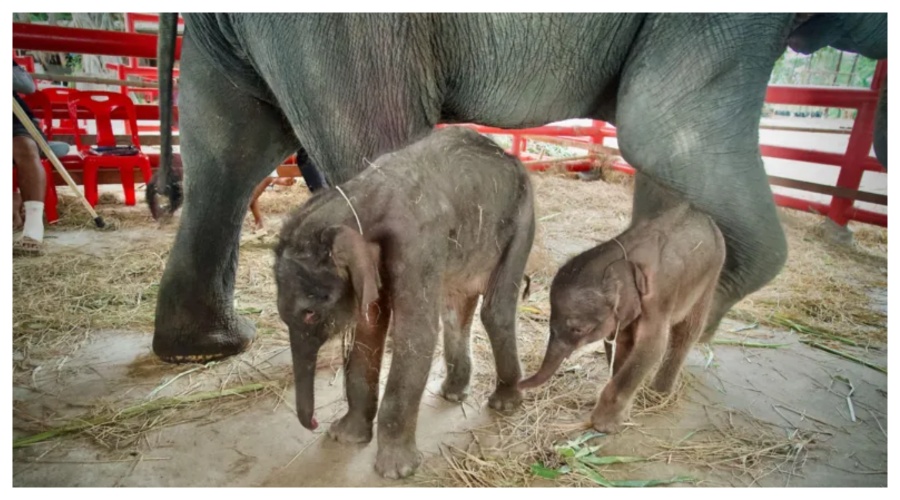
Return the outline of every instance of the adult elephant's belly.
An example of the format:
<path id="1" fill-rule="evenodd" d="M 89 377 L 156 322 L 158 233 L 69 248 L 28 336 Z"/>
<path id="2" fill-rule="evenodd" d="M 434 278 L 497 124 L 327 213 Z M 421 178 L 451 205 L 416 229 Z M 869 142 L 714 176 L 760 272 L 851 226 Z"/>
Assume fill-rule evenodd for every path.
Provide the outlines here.
<path id="1" fill-rule="evenodd" d="M 510 19 L 501 14 L 466 16 L 463 21 L 468 24 L 465 35 L 449 37 L 464 45 L 450 52 L 456 56 L 443 63 L 448 86 L 443 109 L 444 118 L 450 121 L 472 121 L 502 127 L 527 127 L 570 118 L 587 117 L 613 120 L 619 75 L 641 26 L 643 16 L 631 14 L 597 14 L 581 15 L 559 14 Z"/>
<path id="2" fill-rule="evenodd" d="M 248 59 L 244 48 L 233 27 L 231 16 L 226 13 L 184 13 L 183 17 L 185 21 L 184 44 L 196 45 L 206 57 L 206 61 L 210 63 L 221 72 L 221 76 L 242 91 L 262 101 L 274 103 L 274 98 L 265 82 Z"/>

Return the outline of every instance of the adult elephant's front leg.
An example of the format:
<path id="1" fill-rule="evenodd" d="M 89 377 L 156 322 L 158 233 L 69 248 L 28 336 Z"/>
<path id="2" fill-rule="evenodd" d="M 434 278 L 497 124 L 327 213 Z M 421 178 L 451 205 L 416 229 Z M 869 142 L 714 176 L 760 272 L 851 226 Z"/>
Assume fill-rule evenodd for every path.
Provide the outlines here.
<path id="1" fill-rule="evenodd" d="M 767 15 L 650 15 L 623 73 L 616 116 L 621 150 L 625 159 L 645 175 L 636 179 L 634 217 L 650 215 L 668 204 L 658 186 L 664 186 L 714 218 L 725 238 L 728 255 L 715 294 L 703 342 L 713 335 L 721 319 L 736 302 L 770 282 L 782 268 L 787 256 L 786 240 L 778 218 L 759 149 L 758 128 L 768 79 L 775 60 L 784 50 L 783 33 L 791 16 Z M 685 50 L 685 40 L 692 40 L 690 48 Z"/>
<path id="2" fill-rule="evenodd" d="M 161 281 L 156 312 L 153 351 L 166 362 L 201 362 L 233 355 L 247 348 L 254 337 L 254 327 L 246 320 L 235 315 L 232 304 L 241 228 L 253 187 L 296 148 L 297 142 L 286 127 L 280 113 L 271 106 L 241 92 L 205 63 L 187 40 L 183 48 L 180 108 L 181 149 L 185 168 L 185 201 L 179 229 Z"/>

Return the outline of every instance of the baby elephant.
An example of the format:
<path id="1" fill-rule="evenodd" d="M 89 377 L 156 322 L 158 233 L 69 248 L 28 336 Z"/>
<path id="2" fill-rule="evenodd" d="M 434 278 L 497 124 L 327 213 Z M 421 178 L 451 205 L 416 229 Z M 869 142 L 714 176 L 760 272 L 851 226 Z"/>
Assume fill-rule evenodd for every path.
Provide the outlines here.
<path id="1" fill-rule="evenodd" d="M 462 400 L 468 392 L 471 370 L 469 330 L 479 296 L 484 295 L 481 318 L 493 347 L 497 373 L 496 389 L 489 400 L 490 407 L 506 411 L 522 403 L 518 386 L 521 376 L 515 333 L 517 298 L 535 231 L 532 189 L 525 167 L 490 140 L 469 129 L 448 126 L 401 150 L 382 156 L 358 176 L 340 186 L 317 193 L 284 223 L 276 250 L 275 272 L 278 290 L 278 310 L 289 331 L 296 388 L 297 413 L 302 426 L 315 430 L 313 391 L 317 353 L 328 337 L 355 328 L 344 381 L 349 409 L 327 432 L 340 442 L 365 443 L 372 439 L 373 420 L 378 412 L 378 450 L 375 467 L 384 477 L 397 478 L 412 474 L 422 461 L 416 446 L 416 425 L 420 402 L 428 378 L 438 332 L 442 322 L 447 372 L 441 392 L 448 401 Z M 391 324 L 392 361 L 382 403 L 378 409 L 379 374 L 387 329 Z"/>
<path id="2" fill-rule="evenodd" d="M 645 378 L 656 364 L 662 361 L 652 384 L 654 390 L 665 394 L 672 390 L 688 352 L 703 331 L 725 256 L 725 246 L 723 237 L 713 220 L 684 203 L 677 203 L 673 207 L 658 212 L 652 217 L 632 222 L 631 227 L 617 237 L 573 258 L 562 267 L 553 280 L 550 294 L 551 306 L 550 335 L 546 354 L 538 373 L 520 383 L 519 388 L 532 388 L 545 382 L 576 348 L 603 339 L 612 376 L 602 391 L 592 415 L 593 428 L 601 432 L 614 433 L 628 419 L 633 397 Z"/>

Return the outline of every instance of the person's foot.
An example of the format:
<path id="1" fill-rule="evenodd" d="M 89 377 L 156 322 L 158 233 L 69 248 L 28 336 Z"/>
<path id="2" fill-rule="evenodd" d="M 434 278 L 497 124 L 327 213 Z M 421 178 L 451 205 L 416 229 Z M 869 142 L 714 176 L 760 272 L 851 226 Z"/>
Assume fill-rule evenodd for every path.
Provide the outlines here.
<path id="1" fill-rule="evenodd" d="M 13 256 L 40 256 L 44 254 L 44 247 L 43 243 L 26 236 L 23 236 L 13 242 Z"/>

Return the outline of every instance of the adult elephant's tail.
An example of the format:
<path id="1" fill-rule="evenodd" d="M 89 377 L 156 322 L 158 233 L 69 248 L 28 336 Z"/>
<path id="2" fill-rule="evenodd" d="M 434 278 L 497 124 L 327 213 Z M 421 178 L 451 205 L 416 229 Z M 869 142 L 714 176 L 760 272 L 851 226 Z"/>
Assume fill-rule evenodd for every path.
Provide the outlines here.
<path id="1" fill-rule="evenodd" d="M 809 54 L 829 45 L 839 50 L 854 52 L 868 58 L 880 60 L 887 58 L 887 13 L 835 13 L 833 14 L 806 14 L 797 16 L 796 26 L 791 32 L 788 39 L 788 45 L 797 52 Z M 885 80 L 880 97 L 876 113 L 874 131 L 874 150 L 880 163 L 887 169 L 887 84 Z"/>
<path id="2" fill-rule="evenodd" d="M 160 218 L 161 212 L 158 199 L 158 194 L 167 197 L 169 201 L 166 211 L 172 214 L 180 207 L 182 200 L 181 173 L 173 168 L 172 136 L 173 102 L 173 75 L 175 56 L 178 13 L 161 13 L 159 20 L 158 53 L 158 69 L 161 147 L 159 169 L 147 187 L 147 202 L 155 220 Z"/>

